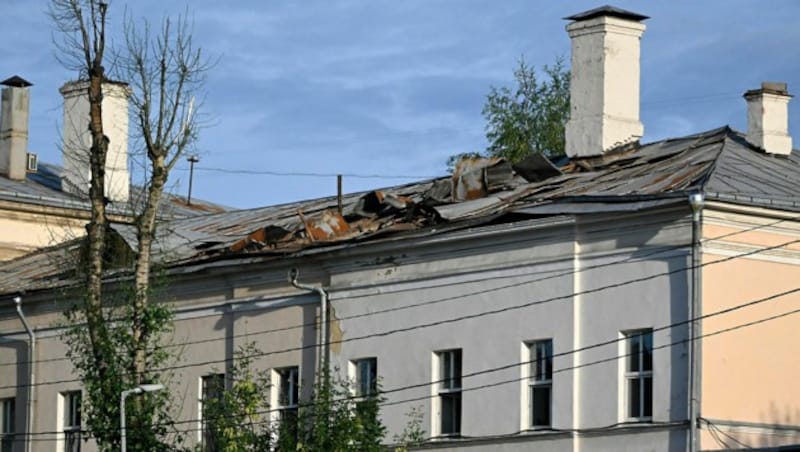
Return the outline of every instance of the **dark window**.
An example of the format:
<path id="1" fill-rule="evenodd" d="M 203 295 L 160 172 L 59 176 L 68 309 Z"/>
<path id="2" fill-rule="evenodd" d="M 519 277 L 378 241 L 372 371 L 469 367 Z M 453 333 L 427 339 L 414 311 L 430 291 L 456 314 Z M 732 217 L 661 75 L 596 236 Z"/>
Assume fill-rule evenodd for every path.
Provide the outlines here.
<path id="1" fill-rule="evenodd" d="M 0 399 L 0 452 L 10 452 L 13 450 L 15 429 L 15 398 L 7 398 L 5 399 Z"/>
<path id="2" fill-rule="evenodd" d="M 626 334 L 627 363 L 626 367 L 627 417 L 633 420 L 649 420 L 652 416 L 652 408 L 653 392 L 652 387 L 653 369 L 652 356 L 653 344 L 652 330 L 638 330 Z"/>
<path id="3" fill-rule="evenodd" d="M 377 394 L 377 358 L 365 358 L 354 362 L 356 369 L 356 392 L 358 396 L 363 397 Z"/>
<path id="4" fill-rule="evenodd" d="M 449 350 L 438 353 L 439 359 L 441 380 L 439 392 L 441 417 L 440 427 L 442 435 L 459 435 L 461 430 L 462 394 L 461 390 L 462 370 L 462 354 L 461 350 Z"/>
<path id="5" fill-rule="evenodd" d="M 546 427 L 551 425 L 552 387 L 552 361 L 553 355 L 552 340 L 544 340 L 535 342 L 529 344 L 530 364 L 530 373 L 528 383 L 529 389 L 530 427 Z"/>
<path id="6" fill-rule="evenodd" d="M 80 452 L 81 434 L 81 391 L 72 391 L 63 394 L 64 412 L 63 424 L 64 428 L 64 452 Z"/>
<path id="7" fill-rule="evenodd" d="M 281 422 L 285 421 L 291 424 L 296 423 L 298 405 L 299 391 L 299 370 L 296 366 L 276 370 L 279 377 L 278 411 Z"/>
<path id="8" fill-rule="evenodd" d="M 213 451 L 217 449 L 217 443 L 216 432 L 209 424 L 209 417 L 221 415 L 219 403 L 224 396 L 225 386 L 225 374 L 213 374 L 211 375 L 203 376 L 201 380 L 202 432 L 202 450 L 207 451 Z M 212 406 L 217 409 L 211 409 Z"/>

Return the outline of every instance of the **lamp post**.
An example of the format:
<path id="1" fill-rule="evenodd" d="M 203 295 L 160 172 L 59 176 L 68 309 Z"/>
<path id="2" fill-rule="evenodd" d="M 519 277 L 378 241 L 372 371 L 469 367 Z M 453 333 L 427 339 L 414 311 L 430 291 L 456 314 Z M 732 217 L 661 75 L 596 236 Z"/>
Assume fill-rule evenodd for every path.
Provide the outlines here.
<path id="1" fill-rule="evenodd" d="M 121 396 L 120 405 L 121 451 L 126 452 L 126 426 L 125 405 L 125 401 L 128 396 L 132 394 L 141 394 L 147 392 L 152 392 L 164 389 L 163 384 L 144 384 L 131 389 L 122 391 Z"/>

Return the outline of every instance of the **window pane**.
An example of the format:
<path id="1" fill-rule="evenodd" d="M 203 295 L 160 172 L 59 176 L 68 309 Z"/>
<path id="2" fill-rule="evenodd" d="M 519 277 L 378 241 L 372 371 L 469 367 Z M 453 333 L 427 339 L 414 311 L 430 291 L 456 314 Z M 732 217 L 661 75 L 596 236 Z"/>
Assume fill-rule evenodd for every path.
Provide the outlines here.
<path id="1" fill-rule="evenodd" d="M 640 346 L 640 340 L 641 336 L 637 333 L 632 335 L 628 337 L 629 348 L 628 349 L 628 364 L 629 362 L 628 371 L 631 372 L 636 372 L 640 370 L 640 355 L 641 351 Z"/>
<path id="2" fill-rule="evenodd" d="M 458 389 L 461 387 L 461 350 L 452 350 L 448 351 L 440 352 L 439 357 L 441 365 L 441 370 L 442 388 L 451 390 Z"/>
<path id="3" fill-rule="evenodd" d="M 365 359 L 359 360 L 356 362 L 357 376 L 357 395 L 364 396 L 377 393 L 377 358 L 369 358 Z"/>
<path id="4" fill-rule="evenodd" d="M 441 433 L 445 435 L 460 434 L 461 412 L 461 393 L 448 393 L 440 395 L 441 407 Z"/>
<path id="5" fill-rule="evenodd" d="M 297 404 L 299 391 L 298 378 L 298 367 L 293 367 L 280 370 L 278 372 L 280 376 L 280 383 L 279 404 L 283 406 L 292 406 Z"/>
<path id="6" fill-rule="evenodd" d="M 462 359 L 461 350 L 455 350 L 452 352 L 454 355 L 453 362 L 454 360 L 453 378 L 454 388 L 461 388 L 462 364 Z"/>
<path id="7" fill-rule="evenodd" d="M 643 417 L 652 417 L 652 377 L 645 377 L 643 383 L 643 399 L 644 397 Z"/>
<path id="8" fill-rule="evenodd" d="M 541 385 L 539 386 L 531 386 L 531 426 L 549 426 L 551 423 L 551 385 Z"/>
<path id="9" fill-rule="evenodd" d="M 642 370 L 647 371 L 652 371 L 652 332 L 647 332 L 642 334 L 642 358 L 643 356 Z"/>
<path id="10" fill-rule="evenodd" d="M 630 378 L 628 381 L 628 417 L 633 418 L 637 418 L 641 417 L 641 412 L 640 408 L 641 404 L 641 395 L 640 380 L 637 378 Z"/>

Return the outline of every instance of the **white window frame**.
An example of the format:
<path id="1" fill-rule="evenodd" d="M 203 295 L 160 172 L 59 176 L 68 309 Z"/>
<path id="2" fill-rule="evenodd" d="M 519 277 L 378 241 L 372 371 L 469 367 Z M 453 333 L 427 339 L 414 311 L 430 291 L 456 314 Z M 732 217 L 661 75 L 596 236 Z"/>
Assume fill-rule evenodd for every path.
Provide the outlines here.
<path id="1" fill-rule="evenodd" d="M 14 397 L 0 399 L 0 452 L 13 451 L 15 447 L 16 421 L 16 401 Z"/>
<path id="2" fill-rule="evenodd" d="M 547 429 L 552 427 L 553 419 L 553 379 L 552 375 L 553 369 L 553 342 L 550 338 L 524 342 L 524 358 L 525 397 L 523 401 L 524 410 L 523 421 L 524 422 L 523 429 Z M 536 389 L 549 389 L 548 423 L 544 424 L 534 424 L 534 394 Z M 537 374 L 536 369 L 538 369 L 538 351 L 542 351 L 544 355 L 544 375 Z"/>
<path id="3" fill-rule="evenodd" d="M 299 366 L 287 366 L 273 369 L 271 373 L 271 380 L 273 383 L 271 386 L 271 398 L 270 396 L 272 419 L 273 423 L 279 423 L 284 417 L 284 413 L 291 411 L 297 412 L 299 406 L 300 390 L 301 383 Z M 295 372 L 296 381 L 294 385 L 290 385 L 290 396 L 295 392 L 292 387 L 296 388 L 296 400 L 289 400 L 290 403 L 283 403 L 281 394 L 284 378 L 284 372 Z"/>
<path id="4" fill-rule="evenodd" d="M 350 361 L 351 375 L 354 381 L 353 390 L 354 397 L 365 397 L 378 394 L 378 389 L 377 385 L 378 379 L 378 366 L 376 357 L 366 357 Z M 363 374 L 362 363 L 374 363 L 374 367 L 368 365 L 368 372 L 366 376 L 366 382 Z M 370 387 L 367 393 L 363 389 L 365 385 L 371 386 Z"/>
<path id="5" fill-rule="evenodd" d="M 463 353 L 462 349 L 448 349 L 438 351 L 434 353 L 433 367 L 433 381 L 437 383 L 433 385 L 434 397 L 433 410 L 437 415 L 431 416 L 432 424 L 432 431 L 435 436 L 448 437 L 457 437 L 462 435 L 463 425 L 463 396 L 462 392 L 463 382 Z M 459 400 L 458 427 L 456 432 L 443 432 L 442 428 L 444 419 L 443 400 L 444 398 L 456 396 Z M 457 355 L 461 366 L 456 370 L 455 361 Z M 452 357 L 449 361 L 450 365 L 448 369 L 445 369 L 447 362 L 446 356 Z M 457 377 L 454 376 L 457 370 Z"/>
<path id="6" fill-rule="evenodd" d="M 198 436 L 197 440 L 202 450 L 210 450 L 208 445 L 206 443 L 206 432 L 207 428 L 206 423 L 206 419 L 204 414 L 205 402 L 207 400 L 206 393 L 206 381 L 210 381 L 221 378 L 222 382 L 221 390 L 226 391 L 226 374 L 222 373 L 209 373 L 199 377 L 198 384 L 198 421 Z M 223 396 L 220 393 L 218 397 Z"/>
<path id="7" fill-rule="evenodd" d="M 628 422 L 651 422 L 654 409 L 654 398 L 653 377 L 654 373 L 653 344 L 653 330 L 649 328 L 623 331 L 624 341 L 623 379 L 622 386 L 623 395 L 622 399 L 623 403 L 624 420 Z M 645 369 L 644 349 L 641 345 L 647 342 L 642 339 L 636 358 L 639 364 L 637 369 L 631 369 L 634 357 L 631 351 L 633 338 L 645 338 L 649 336 L 650 348 L 650 369 Z M 639 397 L 638 416 L 634 416 L 631 411 L 630 388 L 634 381 L 638 381 L 639 387 Z M 649 395 L 650 407 L 650 415 L 645 415 L 646 399 L 648 399 L 645 388 L 647 379 L 650 383 L 650 391 Z"/>
<path id="8" fill-rule="evenodd" d="M 74 390 L 59 393 L 59 404 L 58 408 L 60 443 L 58 449 L 65 452 L 78 452 L 81 450 L 82 402 L 82 392 L 79 390 Z M 78 403 L 77 412 L 78 419 L 76 424 L 71 419 L 76 398 Z M 68 441 L 71 435 L 75 435 L 77 441 L 74 448 L 70 449 Z"/>

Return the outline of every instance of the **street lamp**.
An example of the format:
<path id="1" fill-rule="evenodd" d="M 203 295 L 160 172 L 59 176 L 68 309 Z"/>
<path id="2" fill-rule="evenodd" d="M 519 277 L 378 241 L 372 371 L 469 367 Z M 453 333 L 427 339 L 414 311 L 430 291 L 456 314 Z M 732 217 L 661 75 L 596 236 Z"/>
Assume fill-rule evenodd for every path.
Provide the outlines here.
<path id="1" fill-rule="evenodd" d="M 120 409 L 121 445 L 121 451 L 126 452 L 126 428 L 125 405 L 125 401 L 128 396 L 132 394 L 141 394 L 147 392 L 152 392 L 164 389 L 163 384 L 142 384 L 132 389 L 121 391 Z"/>

